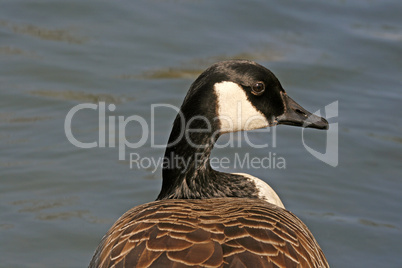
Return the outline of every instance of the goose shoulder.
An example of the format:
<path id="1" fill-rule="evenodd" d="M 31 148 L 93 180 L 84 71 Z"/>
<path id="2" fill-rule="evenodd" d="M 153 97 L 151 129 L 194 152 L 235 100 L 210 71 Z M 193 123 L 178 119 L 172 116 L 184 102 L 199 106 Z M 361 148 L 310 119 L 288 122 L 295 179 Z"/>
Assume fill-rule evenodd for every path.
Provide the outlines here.
<path id="1" fill-rule="evenodd" d="M 303 222 L 290 212 L 277 206 L 261 200 L 242 198 L 218 198 L 207 200 L 168 200 L 156 201 L 136 207 L 128 211 L 119 219 L 105 236 L 89 267 L 173 267 L 180 266 L 221 267 L 229 264 L 234 267 L 245 267 L 251 263 L 256 267 L 327 267 L 324 256 L 313 236 Z"/>

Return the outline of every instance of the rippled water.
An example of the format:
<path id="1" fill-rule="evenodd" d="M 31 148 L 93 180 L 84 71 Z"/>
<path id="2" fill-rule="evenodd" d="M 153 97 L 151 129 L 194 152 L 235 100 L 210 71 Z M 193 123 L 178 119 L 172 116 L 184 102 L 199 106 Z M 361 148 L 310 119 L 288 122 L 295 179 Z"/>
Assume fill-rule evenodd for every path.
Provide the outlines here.
<path id="1" fill-rule="evenodd" d="M 269 148 L 256 149 L 244 142 L 245 137 L 234 136 L 232 141 L 243 142 L 242 146 L 217 148 L 212 152 L 214 157 L 235 159 L 235 154 L 285 159 L 286 168 L 269 167 L 261 168 L 230 166 L 226 171 L 247 172 L 264 179 L 279 193 L 286 207 L 297 215 L 309 226 L 325 253 L 332 267 L 402 267 L 400 256 L 402 193 L 401 171 L 402 149 L 401 90 L 402 50 L 401 1 L 305 1 L 296 3 L 288 1 L 84 1 L 20 1 L 2 1 L 0 12 L 0 186 L 0 267 L 86 267 L 102 235 L 118 217 L 133 206 L 154 200 L 161 187 L 161 168 L 131 168 L 128 159 L 119 161 L 119 148 L 106 143 L 104 148 L 79 149 L 70 143 L 64 131 L 65 118 L 71 108 L 79 104 L 115 103 L 115 111 L 106 110 L 106 125 L 111 117 L 138 115 L 151 124 L 151 104 L 164 103 L 180 105 L 189 86 L 199 73 L 214 62 L 225 59 L 240 58 L 255 60 L 269 68 L 278 76 L 289 95 L 309 110 L 316 111 L 335 101 L 339 103 L 339 116 L 328 121 L 339 124 L 339 166 L 333 167 L 315 158 L 303 146 L 302 129 L 283 126 L 276 129 L 276 148 L 272 143 L 273 130 L 248 134 L 251 141 L 271 143 Z M 77 139 L 83 142 L 99 141 L 98 111 L 88 109 L 73 118 L 72 131 Z M 154 140 L 157 145 L 166 143 L 175 114 L 174 110 L 156 110 Z M 307 129 L 303 134 L 305 143 L 323 153 L 325 149 L 326 132 Z M 150 159 L 163 156 L 164 148 L 153 148 L 150 139 L 138 149 L 126 149 L 126 155 L 133 152 Z M 140 125 L 132 123 L 125 128 L 127 140 L 134 142 L 141 138 Z M 230 141 L 227 137 L 222 137 L 221 144 Z"/>

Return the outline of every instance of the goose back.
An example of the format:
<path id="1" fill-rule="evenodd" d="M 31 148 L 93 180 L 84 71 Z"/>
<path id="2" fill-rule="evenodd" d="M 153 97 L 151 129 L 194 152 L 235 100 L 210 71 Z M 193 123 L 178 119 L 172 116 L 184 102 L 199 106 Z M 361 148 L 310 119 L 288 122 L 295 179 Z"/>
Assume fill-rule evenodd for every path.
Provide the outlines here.
<path id="1" fill-rule="evenodd" d="M 324 255 L 313 236 L 303 222 L 290 212 L 277 206 L 261 200 L 245 198 L 216 198 L 207 200 L 182 200 L 178 199 L 157 201 L 136 207 L 125 213 L 114 225 L 104 237 L 91 263 L 89 268 L 102 267 L 329 267 Z"/>

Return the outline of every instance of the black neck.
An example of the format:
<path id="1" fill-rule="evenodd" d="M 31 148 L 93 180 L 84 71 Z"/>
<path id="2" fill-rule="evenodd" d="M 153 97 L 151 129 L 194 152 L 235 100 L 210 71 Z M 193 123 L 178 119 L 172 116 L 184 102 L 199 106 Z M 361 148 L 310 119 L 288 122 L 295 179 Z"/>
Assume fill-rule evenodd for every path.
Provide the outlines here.
<path id="1" fill-rule="evenodd" d="M 157 199 L 199 199 L 219 197 L 242 197 L 257 198 L 258 194 L 254 184 L 250 182 L 242 176 L 219 172 L 212 169 L 209 162 L 210 155 L 215 142 L 219 136 L 216 125 L 208 128 L 204 120 L 193 121 L 193 124 L 188 128 L 183 128 L 180 116 L 177 116 L 169 139 L 169 143 L 166 149 L 162 173 L 163 179 L 162 189 Z M 191 131 L 195 129 L 203 130 L 201 131 Z M 186 126 L 188 121 L 184 120 Z"/>

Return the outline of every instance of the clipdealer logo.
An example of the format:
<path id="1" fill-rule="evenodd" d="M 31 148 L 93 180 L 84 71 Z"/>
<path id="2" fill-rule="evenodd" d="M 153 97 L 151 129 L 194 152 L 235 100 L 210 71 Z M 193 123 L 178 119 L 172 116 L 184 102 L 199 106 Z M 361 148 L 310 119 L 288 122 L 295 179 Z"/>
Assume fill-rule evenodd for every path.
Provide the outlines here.
<path id="1" fill-rule="evenodd" d="M 155 125 L 156 109 L 172 109 L 181 115 L 180 108 L 170 104 L 152 104 L 151 108 L 150 125 L 145 118 L 138 115 L 125 116 L 105 115 L 116 110 L 116 105 L 103 102 L 99 102 L 98 104 L 90 103 L 79 104 L 70 109 L 66 116 L 64 123 L 64 128 L 66 136 L 70 143 L 79 148 L 88 149 L 97 147 L 102 148 L 107 147 L 112 148 L 116 148 L 116 133 L 118 134 L 117 138 L 118 156 L 118 160 L 126 160 L 126 148 L 136 149 L 144 146 L 150 138 L 152 148 L 165 148 L 166 144 L 156 144 L 154 135 L 155 131 Z M 98 141 L 84 142 L 78 140 L 73 133 L 71 127 L 74 116 L 79 112 L 83 112 L 88 109 L 98 111 Z M 302 143 L 308 152 L 318 159 L 333 167 L 338 166 L 338 123 L 331 123 L 327 132 L 326 130 L 326 144 L 324 153 L 319 152 L 306 144 L 304 137 L 304 132 L 305 128 L 302 129 Z M 158 167 L 163 165 L 166 161 L 158 159 L 147 159 L 143 158 L 137 153 L 130 153 L 130 168 L 141 165 Z M 270 152 L 269 159 L 260 159 L 259 162 L 261 168 L 286 168 L 285 159 Z M 141 134 L 139 140 L 135 142 L 128 141 L 126 137 L 126 128 L 129 123 L 134 123 L 139 124 Z M 326 119 L 338 117 L 338 100 L 325 106 Z M 245 166 L 244 162 L 254 160 L 253 164 L 249 164 L 245 167 L 255 168 L 258 161 L 254 158 L 249 158 L 245 160 L 241 160 L 239 156 L 235 156 L 235 161 L 231 163 L 240 167 Z M 269 143 L 257 144 L 251 142 L 247 135 L 247 131 L 242 132 L 245 143 L 254 148 L 264 148 L 269 147 Z M 272 140 L 271 147 L 276 148 L 276 127 L 272 127 L 258 130 L 260 132 L 272 132 Z M 211 158 L 210 160 L 212 168 L 214 163 L 219 163 L 219 167 L 225 168 L 227 164 L 227 158 L 221 161 Z M 216 144 L 215 147 L 219 148 L 236 146 L 233 141 L 236 139 L 229 139 L 230 141 L 224 144 Z M 180 138 L 187 134 L 182 126 L 182 134 Z M 241 147 L 241 139 L 237 139 L 238 143 L 237 146 Z M 320 109 L 314 113 L 321 116 Z M 236 135 L 233 131 L 225 135 Z M 208 129 L 199 129 L 200 132 L 208 131 Z M 209 122 L 205 117 L 204 119 L 208 124 Z M 188 144 L 192 145 L 191 139 Z M 183 163 L 189 160 L 182 160 Z M 275 165 L 271 165 L 274 161 Z"/>

